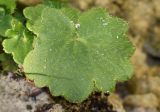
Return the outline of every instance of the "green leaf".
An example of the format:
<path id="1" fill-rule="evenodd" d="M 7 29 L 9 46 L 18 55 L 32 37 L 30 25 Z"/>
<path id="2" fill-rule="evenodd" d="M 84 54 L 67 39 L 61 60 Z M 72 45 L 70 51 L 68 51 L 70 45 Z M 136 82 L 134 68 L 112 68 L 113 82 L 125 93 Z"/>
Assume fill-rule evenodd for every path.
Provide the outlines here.
<path id="1" fill-rule="evenodd" d="M 5 9 L 7 13 L 13 13 L 16 7 L 16 3 L 15 2 L 17 1 L 13 0 L 0 0 L 0 7 L 1 7 Z"/>
<path id="2" fill-rule="evenodd" d="M 37 20 L 41 17 L 41 14 L 43 10 L 46 6 L 41 4 L 33 7 L 29 7 L 25 8 L 25 10 L 23 12 L 25 16 L 28 20 L 27 24 L 26 25 L 29 30 L 32 31 L 34 30 L 34 25 Z"/>
<path id="3" fill-rule="evenodd" d="M 4 15 L 2 11 L 0 14 L 0 35 L 4 37 L 5 36 L 5 32 L 10 28 L 11 28 L 11 23 L 12 17 L 9 15 Z"/>
<path id="4" fill-rule="evenodd" d="M 51 5 L 46 4 L 50 1 L 51 2 L 50 0 L 49 1 L 47 0 L 47 3 L 45 4 L 38 4 L 40 5 L 25 8 L 23 12 L 25 16 L 28 20 L 27 24 L 26 25 L 29 30 L 32 31 L 37 28 L 34 27 L 34 25 L 37 21 L 40 17 L 41 19 L 41 14 L 45 8 L 49 7 L 53 8 L 57 8 L 58 7 L 54 6 L 55 5 L 53 1 L 53 6 Z M 59 7 L 59 8 L 62 12 L 63 13 L 68 17 L 74 22 L 76 22 L 78 19 L 79 14 L 80 16 L 80 11 L 72 7 L 61 7 L 63 6 Z"/>
<path id="5" fill-rule="evenodd" d="M 132 72 L 132 67 L 131 63 L 129 59 L 132 54 L 134 49 L 131 43 L 125 35 L 127 28 L 127 24 L 123 20 L 113 17 L 108 14 L 102 9 L 92 9 L 79 15 L 75 23 L 71 18 L 64 14 L 62 10 L 58 10 L 53 8 L 44 8 L 42 13 L 33 25 L 31 29 L 39 37 L 35 40 L 34 49 L 27 56 L 24 61 L 23 68 L 24 66 L 24 71 L 29 79 L 34 80 L 36 85 L 40 87 L 47 86 L 49 87 L 53 95 L 57 96 L 62 95 L 67 99 L 72 102 L 80 102 L 86 99 L 91 92 L 96 91 L 100 91 L 105 92 L 113 90 L 115 85 L 116 81 L 122 81 L 127 79 L 131 76 Z M 31 20 L 35 18 L 32 16 Z"/>
<path id="6" fill-rule="evenodd" d="M 16 5 L 15 0 L 0 0 L 0 36 L 1 36 L 5 37 L 5 33 L 10 27 L 11 29 L 11 24 L 12 16 L 8 14 L 12 14 L 14 11 L 16 7 Z"/>
<path id="7" fill-rule="evenodd" d="M 44 4 L 40 4 L 38 5 L 25 8 L 23 12 L 25 16 L 28 20 L 27 24 L 27 28 L 32 31 L 34 29 L 31 29 L 34 25 L 36 21 L 40 18 L 41 18 L 41 14 L 44 9 L 48 7 L 53 8 L 60 9 L 64 7 L 65 7 L 62 3 L 56 0 L 44 0 L 43 3 Z M 67 13 L 64 8 L 64 13 L 65 11 L 68 15 L 71 11 L 74 12 L 76 11 L 72 10 L 71 10 Z"/>
<path id="8" fill-rule="evenodd" d="M 30 50 L 31 51 L 33 49 L 32 45 L 33 41 L 33 37 L 31 33 L 23 26 L 23 24 L 15 19 L 13 19 L 12 22 L 12 29 L 7 30 L 6 35 L 6 36 L 10 38 L 9 39 L 5 39 L 2 44 L 3 44 L 4 50 L 7 53 L 12 53 L 14 61 L 18 64 L 22 64 L 24 60 L 24 59 Z"/>
<path id="9" fill-rule="evenodd" d="M 42 3 L 50 7 L 60 9 L 63 7 L 67 6 L 66 2 L 65 4 L 66 1 L 62 0 L 45 0 L 41 1 L 44 2 Z"/>
<path id="10" fill-rule="evenodd" d="M 79 14 L 80 16 L 81 12 L 79 10 L 72 7 L 64 7 L 66 8 L 61 8 L 61 12 L 71 20 L 70 22 L 73 23 L 71 22 L 75 23 L 78 22 Z"/>

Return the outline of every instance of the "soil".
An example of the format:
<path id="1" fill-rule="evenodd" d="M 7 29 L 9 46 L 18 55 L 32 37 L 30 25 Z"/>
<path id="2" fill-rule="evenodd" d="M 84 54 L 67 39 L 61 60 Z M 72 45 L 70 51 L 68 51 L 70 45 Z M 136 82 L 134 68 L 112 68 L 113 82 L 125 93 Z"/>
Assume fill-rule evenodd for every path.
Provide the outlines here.
<path id="1" fill-rule="evenodd" d="M 95 93 L 90 96 L 87 100 L 80 104 L 74 104 L 67 102 L 64 98 L 60 97 L 52 97 L 50 94 L 48 89 L 46 88 L 38 88 L 34 86 L 33 82 L 27 81 L 25 78 L 25 77 L 16 76 L 16 75 L 9 72 L 7 75 L 1 75 L 0 78 L 0 92 L 0 112 L 117 112 L 113 110 L 113 106 L 108 102 L 108 94 L 106 94 L 102 97 L 101 93 Z"/>
<path id="2" fill-rule="evenodd" d="M 129 22 L 129 27 L 128 36 L 135 46 L 136 50 L 135 54 L 133 55 L 131 59 L 134 66 L 134 72 L 133 76 L 129 81 L 117 84 L 115 92 L 109 95 L 102 95 L 99 93 L 93 93 L 87 100 L 80 104 L 72 104 L 68 102 L 61 97 L 52 97 L 49 92 L 46 88 L 36 88 L 32 82 L 25 80 L 25 77 L 19 77 L 13 78 L 13 74 L 9 73 L 6 75 L 1 75 L 0 78 L 0 96 L 0 112 L 160 112 L 160 49 L 160 10 L 159 3 L 160 5 L 160 0 L 72 0 L 71 3 L 76 7 L 82 10 L 86 10 L 95 6 L 100 6 L 105 7 L 110 14 L 117 16 L 124 19 Z M 32 5 L 34 0 L 30 0 Z M 21 0 L 22 3 L 27 0 Z M 25 2 L 28 6 L 30 3 Z"/>

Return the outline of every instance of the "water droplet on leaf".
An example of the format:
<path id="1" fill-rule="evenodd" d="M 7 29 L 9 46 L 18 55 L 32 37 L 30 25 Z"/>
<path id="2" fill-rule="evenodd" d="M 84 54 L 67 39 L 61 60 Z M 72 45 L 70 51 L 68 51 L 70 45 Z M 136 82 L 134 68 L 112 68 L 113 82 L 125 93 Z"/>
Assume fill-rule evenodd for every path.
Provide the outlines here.
<path id="1" fill-rule="evenodd" d="M 45 64 L 43 68 L 46 69 L 47 68 Z"/>
<path id="2" fill-rule="evenodd" d="M 99 51 L 97 49 L 96 54 L 99 54 Z"/>
<path id="3" fill-rule="evenodd" d="M 109 92 L 111 91 L 107 91 L 107 94 L 111 93 Z"/>
<path id="4" fill-rule="evenodd" d="M 75 23 L 72 21 L 70 21 L 70 23 Z"/>
<path id="5" fill-rule="evenodd" d="M 80 28 L 80 24 L 75 24 L 75 26 L 77 29 Z"/>
<path id="6" fill-rule="evenodd" d="M 109 24 L 107 23 L 103 23 L 103 26 L 107 26 Z"/>
<path id="7" fill-rule="evenodd" d="M 120 36 L 117 36 L 117 40 L 119 37 Z"/>
<path id="8" fill-rule="evenodd" d="M 50 48 L 49 51 L 52 51 L 52 48 Z"/>

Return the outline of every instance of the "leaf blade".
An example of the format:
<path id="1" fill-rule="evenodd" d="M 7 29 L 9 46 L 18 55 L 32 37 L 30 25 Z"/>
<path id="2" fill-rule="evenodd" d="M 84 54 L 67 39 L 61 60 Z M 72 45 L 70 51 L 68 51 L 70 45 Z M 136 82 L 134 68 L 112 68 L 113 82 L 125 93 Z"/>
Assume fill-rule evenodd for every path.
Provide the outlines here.
<path id="1" fill-rule="evenodd" d="M 30 50 L 32 50 L 33 46 L 32 45 L 33 41 L 33 37 L 31 33 L 28 31 L 27 30 L 22 24 L 22 23 L 14 19 L 12 21 L 12 29 L 7 30 L 6 35 L 6 36 L 10 38 L 9 39 L 5 39 L 2 44 L 4 48 L 3 48 L 6 53 L 11 53 L 13 56 L 13 58 L 17 64 L 22 64 L 24 60 L 24 59 Z"/>
<path id="2" fill-rule="evenodd" d="M 131 44 L 124 34 L 127 28 L 126 23 L 121 20 L 116 20 L 115 18 L 111 17 L 102 9 L 92 9 L 85 13 L 80 14 L 77 23 L 71 23 L 71 18 L 64 14 L 63 11 L 48 7 L 43 10 L 41 16 L 34 25 L 35 29 L 33 31 L 38 37 L 35 44 L 34 49 L 29 53 L 25 59 L 23 66 L 28 78 L 34 80 L 36 84 L 41 87 L 44 86 L 48 86 L 53 94 L 56 96 L 62 95 L 70 101 L 73 102 L 80 102 L 84 100 L 92 91 L 96 90 L 100 91 L 105 92 L 112 90 L 117 80 L 123 80 L 129 77 L 132 71 L 131 62 L 130 64 L 129 57 L 134 51 Z M 105 22 L 110 22 L 108 26 L 104 25 Z M 104 21 L 98 18 L 105 18 Z M 119 38 L 116 38 L 118 34 Z M 127 50 L 126 47 L 130 47 Z M 32 64 L 34 68 L 30 66 Z M 119 56 L 116 54 L 119 53 Z M 36 76 L 34 75 L 36 72 Z M 114 32 L 117 31 L 117 33 Z"/>

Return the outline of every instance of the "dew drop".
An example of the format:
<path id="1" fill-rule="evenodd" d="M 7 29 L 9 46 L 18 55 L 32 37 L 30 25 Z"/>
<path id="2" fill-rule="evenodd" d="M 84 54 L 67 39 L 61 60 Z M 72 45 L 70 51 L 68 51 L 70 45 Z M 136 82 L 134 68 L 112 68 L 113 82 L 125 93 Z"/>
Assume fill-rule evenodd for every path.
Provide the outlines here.
<path id="1" fill-rule="evenodd" d="M 50 48 L 49 51 L 52 51 L 52 48 Z"/>
<path id="2" fill-rule="evenodd" d="M 109 24 L 107 23 L 103 23 L 103 26 L 107 26 Z"/>
<path id="3" fill-rule="evenodd" d="M 80 24 L 75 24 L 75 26 L 77 29 L 80 28 Z"/>
<path id="4" fill-rule="evenodd" d="M 111 91 L 107 91 L 107 94 L 111 93 L 109 92 Z"/>
<path id="5" fill-rule="evenodd" d="M 96 51 L 96 54 L 99 54 L 99 51 Z"/>
<path id="6" fill-rule="evenodd" d="M 108 25 L 108 24 L 105 19 L 101 17 L 100 19 L 102 23 L 102 24 L 104 27 Z"/>
<path id="7" fill-rule="evenodd" d="M 43 68 L 46 69 L 47 68 L 45 64 Z"/>
<path id="8" fill-rule="evenodd" d="M 70 23 L 75 23 L 72 21 L 70 21 Z"/>
<path id="9" fill-rule="evenodd" d="M 117 40 L 119 37 L 120 36 L 117 36 Z"/>

